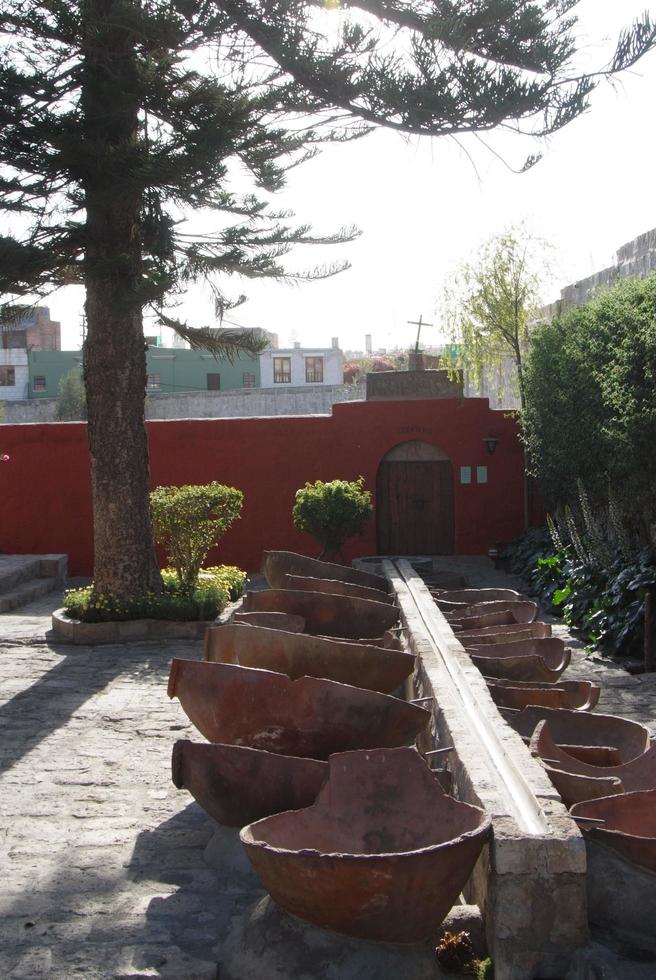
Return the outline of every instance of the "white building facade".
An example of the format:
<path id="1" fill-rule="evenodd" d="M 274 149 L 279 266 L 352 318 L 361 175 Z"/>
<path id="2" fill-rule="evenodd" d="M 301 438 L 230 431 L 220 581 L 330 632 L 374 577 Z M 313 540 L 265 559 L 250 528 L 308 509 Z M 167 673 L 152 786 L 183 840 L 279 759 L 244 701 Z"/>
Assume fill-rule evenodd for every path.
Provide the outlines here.
<path id="1" fill-rule="evenodd" d="M 280 349 L 267 349 L 260 354 L 260 383 L 262 388 L 300 387 L 307 385 L 341 385 L 343 381 L 343 370 L 344 360 L 343 353 L 338 347 L 324 348 L 302 348 L 298 345 L 292 348 Z"/>
<path id="2" fill-rule="evenodd" d="M 29 397 L 29 373 L 27 349 L 11 348 L 4 349 L 0 348 L 0 401 L 16 401 L 25 399 Z"/>

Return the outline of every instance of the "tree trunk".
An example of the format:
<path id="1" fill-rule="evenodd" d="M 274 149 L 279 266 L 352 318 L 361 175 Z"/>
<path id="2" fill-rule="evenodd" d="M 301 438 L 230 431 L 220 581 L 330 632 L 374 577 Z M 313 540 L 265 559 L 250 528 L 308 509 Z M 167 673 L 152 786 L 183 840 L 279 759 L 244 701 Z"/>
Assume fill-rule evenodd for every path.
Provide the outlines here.
<path id="1" fill-rule="evenodd" d="M 97 591 L 124 598 L 162 589 L 154 549 L 149 509 L 149 464 L 144 412 L 146 365 L 140 294 L 141 250 L 139 219 L 143 194 L 133 173 L 138 120 L 138 81 L 132 32 L 121 25 L 122 7 L 114 0 L 89 0 L 85 6 L 87 31 L 82 98 L 86 135 L 94 158 L 85 178 L 86 236 L 85 267 L 87 335 L 83 360 L 87 396 L 94 534 L 94 583 Z"/>

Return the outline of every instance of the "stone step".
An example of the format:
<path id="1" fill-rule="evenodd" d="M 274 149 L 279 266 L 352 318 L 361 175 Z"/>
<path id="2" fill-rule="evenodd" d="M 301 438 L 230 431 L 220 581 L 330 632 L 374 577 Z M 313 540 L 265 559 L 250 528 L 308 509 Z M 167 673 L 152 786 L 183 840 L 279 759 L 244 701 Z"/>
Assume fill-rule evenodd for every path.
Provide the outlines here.
<path id="1" fill-rule="evenodd" d="M 0 595 L 9 592 L 24 582 L 41 576 L 41 561 L 40 556 L 3 556 L 0 565 Z"/>
<path id="2" fill-rule="evenodd" d="M 59 582 L 53 577 L 32 578 L 19 584 L 13 590 L 0 594 L 0 613 L 5 613 L 33 601 L 54 590 Z"/>

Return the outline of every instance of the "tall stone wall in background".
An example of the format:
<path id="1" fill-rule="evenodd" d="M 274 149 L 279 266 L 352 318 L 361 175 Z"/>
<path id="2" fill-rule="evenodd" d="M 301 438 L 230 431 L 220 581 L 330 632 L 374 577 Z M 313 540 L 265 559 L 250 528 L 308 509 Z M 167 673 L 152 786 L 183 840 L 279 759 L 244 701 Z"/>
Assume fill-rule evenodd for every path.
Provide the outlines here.
<path id="1" fill-rule="evenodd" d="M 563 288 L 559 299 L 541 310 L 541 316 L 551 319 L 562 314 L 571 308 L 582 304 L 590 300 L 596 290 L 610 287 L 620 278 L 643 278 L 656 270 L 656 229 L 652 229 L 624 245 L 617 251 L 615 264 L 584 279 Z"/>
<path id="2" fill-rule="evenodd" d="M 174 393 L 148 394 L 146 402 L 146 419 L 160 419 L 260 417 L 295 415 L 330 415 L 333 404 L 348 401 L 365 400 L 365 385 L 363 381 L 352 385 L 335 385 L 292 387 L 265 389 L 260 388 L 219 391 L 194 391 Z M 5 403 L 3 422 L 7 424 L 49 422 L 55 419 L 56 399 L 30 399 Z"/>

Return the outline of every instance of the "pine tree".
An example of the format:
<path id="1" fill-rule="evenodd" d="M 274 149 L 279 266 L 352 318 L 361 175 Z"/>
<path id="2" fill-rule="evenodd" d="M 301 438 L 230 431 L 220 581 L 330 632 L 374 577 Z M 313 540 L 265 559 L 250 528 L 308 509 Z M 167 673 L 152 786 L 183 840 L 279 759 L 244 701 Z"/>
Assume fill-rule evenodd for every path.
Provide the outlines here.
<path id="1" fill-rule="evenodd" d="M 149 310 L 192 342 L 221 353 L 258 347 L 259 338 L 182 324 L 168 314 L 165 300 L 201 277 L 212 282 L 219 316 L 232 305 L 222 286 L 226 275 L 286 277 L 283 257 L 294 244 L 347 241 L 355 232 L 347 228 L 325 239 L 270 208 L 269 195 L 283 186 L 287 170 L 313 155 L 323 142 L 357 138 L 378 124 L 413 134 L 444 135 L 491 129 L 505 123 L 541 136 L 555 131 L 583 112 L 598 77 L 629 67 L 654 45 L 654 30 L 647 15 L 622 34 L 613 61 L 602 74 L 577 76 L 571 70 L 575 0 L 408 0 L 357 0 L 345 3 L 336 34 L 331 17 L 340 0 L 215 0 L 0 0 L 0 198 L 11 227 L 0 238 L 0 292 L 9 308 L 71 282 L 85 285 L 87 332 L 85 365 L 94 516 L 95 585 L 121 597 L 160 587 L 148 510 L 148 458 L 144 416 L 146 373 L 143 314 Z M 197 209 L 215 214 L 215 234 L 198 235 L 189 216 Z M 237 193 L 230 179 L 237 169 L 251 175 L 253 192 Z M 339 265 L 315 272 L 332 275 Z"/>

